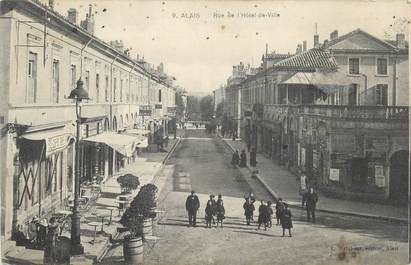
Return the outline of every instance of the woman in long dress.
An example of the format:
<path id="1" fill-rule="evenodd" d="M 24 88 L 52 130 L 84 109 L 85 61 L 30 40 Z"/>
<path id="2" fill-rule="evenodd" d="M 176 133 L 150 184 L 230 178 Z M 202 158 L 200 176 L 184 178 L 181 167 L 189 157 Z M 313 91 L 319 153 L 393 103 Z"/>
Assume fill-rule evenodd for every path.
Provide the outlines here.
<path id="1" fill-rule="evenodd" d="M 288 209 L 288 205 L 286 204 L 284 204 L 284 210 L 281 217 L 281 223 L 283 231 L 283 238 L 285 235 L 285 230 L 288 229 L 290 238 L 292 236 L 291 232 L 291 228 L 293 228 L 291 211 Z"/>

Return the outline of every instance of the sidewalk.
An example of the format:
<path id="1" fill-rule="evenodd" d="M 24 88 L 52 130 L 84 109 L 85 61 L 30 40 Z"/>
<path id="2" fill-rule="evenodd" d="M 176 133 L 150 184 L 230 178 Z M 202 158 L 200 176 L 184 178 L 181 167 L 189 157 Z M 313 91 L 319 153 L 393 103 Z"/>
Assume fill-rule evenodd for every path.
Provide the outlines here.
<path id="1" fill-rule="evenodd" d="M 116 180 L 118 176 L 127 173 L 135 174 L 139 177 L 140 187 L 154 181 L 157 173 L 162 167 L 169 154 L 180 140 L 178 139 L 170 139 L 168 146 L 164 149 L 168 152 L 145 153 L 144 151 L 134 162 L 124 167 L 117 174 L 106 181 L 102 186 L 101 193 L 99 197 L 90 207 L 87 211 L 81 212 L 82 216 L 80 220 L 81 237 L 81 241 L 84 248 L 84 255 L 72 256 L 70 264 L 92 264 L 96 261 L 102 258 L 110 245 L 110 238 L 115 238 L 119 224 L 120 217 L 117 210 L 113 210 L 112 217 L 112 225 L 104 225 L 104 233 L 100 233 L 96 235 L 96 240 L 94 244 L 90 243 L 93 238 L 94 228 L 87 224 L 91 222 L 101 222 L 99 215 L 107 215 L 104 221 L 106 224 L 111 212 L 103 207 L 113 207 L 118 208 L 115 202 L 116 196 L 120 194 L 121 190 L 119 185 Z M 23 247 L 14 247 L 15 243 L 11 242 L 13 246 L 8 249 L 5 253 L 2 253 L 2 259 L 21 264 L 37 265 L 43 264 L 43 251 L 27 249 Z M 63 236 L 70 238 L 70 233 L 63 233 Z M 137 194 L 139 190 L 134 190 L 133 197 Z M 101 230 L 99 225 L 97 231 Z"/>
<path id="2" fill-rule="evenodd" d="M 370 203 L 339 199 L 327 197 L 319 192 L 319 201 L 316 208 L 320 211 L 334 213 L 380 219 L 402 222 L 408 222 L 408 211 L 406 207 L 398 207 L 374 203 Z M 299 180 L 295 175 L 286 169 L 276 164 L 261 154 L 257 154 L 257 167 L 254 168 L 259 170 L 259 175 L 257 177 L 270 193 L 276 198 L 280 197 L 294 207 L 298 207 L 302 208 L 301 203 L 301 197 L 299 194 Z M 247 150 L 246 145 L 240 140 L 235 141 L 225 138 L 222 140 L 233 150 Z M 247 152 L 247 160 L 249 160 L 249 155 Z"/>

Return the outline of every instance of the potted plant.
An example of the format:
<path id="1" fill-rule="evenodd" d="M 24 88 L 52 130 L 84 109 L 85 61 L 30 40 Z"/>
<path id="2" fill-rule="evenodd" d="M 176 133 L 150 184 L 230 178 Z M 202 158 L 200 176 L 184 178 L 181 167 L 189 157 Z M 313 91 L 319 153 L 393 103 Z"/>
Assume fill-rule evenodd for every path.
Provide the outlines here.
<path id="1" fill-rule="evenodd" d="M 123 248 L 123 254 L 126 264 L 143 264 L 143 248 L 142 235 L 143 237 L 142 230 L 143 220 L 144 220 L 142 216 L 137 214 L 135 210 L 130 207 L 125 211 L 120 220 L 120 223 L 127 228 L 129 233 L 124 237 Z"/>
<path id="2" fill-rule="evenodd" d="M 132 174 L 124 174 L 126 175 L 119 176 L 117 179 L 117 181 L 120 185 L 121 189 L 121 193 L 124 194 L 130 193 L 132 190 L 136 190 L 140 184 L 139 179 L 138 177 Z"/>

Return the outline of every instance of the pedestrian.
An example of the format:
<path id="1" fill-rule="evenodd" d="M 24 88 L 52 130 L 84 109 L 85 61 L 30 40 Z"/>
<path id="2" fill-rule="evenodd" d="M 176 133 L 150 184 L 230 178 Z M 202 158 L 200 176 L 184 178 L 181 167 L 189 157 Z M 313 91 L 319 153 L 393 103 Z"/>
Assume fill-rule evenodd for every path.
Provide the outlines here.
<path id="1" fill-rule="evenodd" d="M 273 211 L 272 206 L 272 202 L 270 201 L 267 202 L 268 218 L 268 227 L 271 228 L 272 226 L 272 216 L 274 212 Z"/>
<path id="2" fill-rule="evenodd" d="M 304 207 L 306 201 L 306 197 L 308 192 L 307 185 L 307 180 L 306 176 L 303 172 L 300 178 L 300 191 L 299 189 L 300 194 L 302 197 L 302 206 Z"/>
<path id="3" fill-rule="evenodd" d="M 288 229 L 289 233 L 289 236 L 292 237 L 291 230 L 292 227 L 293 229 L 292 220 L 291 216 L 292 218 L 291 212 L 288 208 L 288 204 L 285 203 L 284 206 L 284 210 L 281 217 L 281 223 L 283 231 L 282 237 L 283 236 L 284 238 L 285 234 L 285 229 Z"/>
<path id="4" fill-rule="evenodd" d="M 247 158 L 245 152 L 245 150 L 242 150 L 240 157 L 240 162 L 239 167 L 246 167 L 247 165 Z"/>
<path id="5" fill-rule="evenodd" d="M 192 190 L 191 193 L 192 194 L 188 196 L 186 200 L 186 209 L 188 213 L 189 222 L 189 226 L 196 226 L 196 218 L 197 212 L 200 206 L 200 203 L 197 195 L 196 195 L 194 190 Z"/>
<path id="6" fill-rule="evenodd" d="M 30 222 L 28 228 L 28 241 L 30 244 L 34 244 L 37 248 L 38 244 L 38 226 L 39 218 L 36 216 L 34 216 Z"/>
<path id="7" fill-rule="evenodd" d="M 306 197 L 306 206 L 307 216 L 307 220 L 310 221 L 312 216 L 312 222 L 315 223 L 316 221 L 315 215 L 315 211 L 316 205 L 318 201 L 318 195 L 315 193 L 313 188 L 310 188 L 309 192 Z"/>
<path id="8" fill-rule="evenodd" d="M 280 225 L 281 223 L 281 217 L 284 210 L 284 204 L 282 200 L 282 198 L 278 198 L 276 205 L 276 213 L 277 225 Z"/>
<path id="9" fill-rule="evenodd" d="M 217 214 L 216 209 L 216 200 L 214 199 L 215 197 L 215 195 L 211 194 L 213 195 L 210 195 L 213 206 L 212 209 L 212 219 L 213 225 L 217 224 L 215 222 L 216 212 Z"/>
<path id="10" fill-rule="evenodd" d="M 48 230 L 45 243 L 44 252 L 44 261 L 43 261 L 45 265 L 51 264 L 55 264 L 57 260 L 57 240 L 59 233 L 59 226 L 57 222 L 56 221 L 55 217 L 51 217 L 48 224 Z"/>
<path id="11" fill-rule="evenodd" d="M 240 159 L 240 157 L 238 151 L 239 150 L 237 150 L 233 153 L 232 158 L 231 164 L 235 167 L 237 167 L 239 163 Z"/>
<path id="12" fill-rule="evenodd" d="M 255 167 L 256 167 L 257 163 L 256 158 L 256 152 L 255 148 L 252 148 L 250 154 L 250 166 Z"/>
<path id="13" fill-rule="evenodd" d="M 207 228 L 211 228 L 211 224 L 214 218 L 213 217 L 215 209 L 214 209 L 215 207 L 214 202 L 214 198 L 213 200 L 214 195 L 210 195 L 210 199 L 207 202 L 205 210 L 205 214 L 206 226 Z"/>
<path id="14" fill-rule="evenodd" d="M 225 211 L 223 199 L 221 194 L 219 194 L 218 197 L 218 199 L 216 203 L 216 207 L 217 221 L 217 228 L 219 223 L 221 224 L 221 227 L 223 227 L 223 221 L 225 218 Z"/>
<path id="15" fill-rule="evenodd" d="M 268 217 L 268 211 L 267 206 L 266 206 L 264 201 L 262 200 L 261 199 L 261 203 L 259 207 L 258 225 L 258 227 L 257 229 L 259 230 L 261 225 L 264 224 L 265 231 L 266 229 L 267 231 Z"/>
<path id="16" fill-rule="evenodd" d="M 246 218 L 247 225 L 250 225 L 253 214 L 253 213 L 255 209 L 253 202 L 252 203 L 249 197 L 247 197 L 245 203 L 243 204 L 244 214 L 246 217 Z"/>

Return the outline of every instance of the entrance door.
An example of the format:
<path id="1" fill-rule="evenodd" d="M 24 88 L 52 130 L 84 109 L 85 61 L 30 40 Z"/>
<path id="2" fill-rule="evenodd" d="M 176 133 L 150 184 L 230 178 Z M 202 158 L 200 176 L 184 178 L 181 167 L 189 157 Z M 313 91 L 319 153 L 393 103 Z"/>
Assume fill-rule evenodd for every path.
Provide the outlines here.
<path id="1" fill-rule="evenodd" d="M 353 158 L 352 161 L 352 182 L 354 187 L 363 187 L 367 185 L 368 171 L 368 159 L 366 158 Z"/>
<path id="2" fill-rule="evenodd" d="M 409 170 L 408 165 L 409 164 L 408 157 L 408 151 L 398 151 L 392 155 L 390 160 L 391 164 L 390 171 L 390 181 L 389 185 L 390 189 L 390 197 L 393 202 L 404 204 L 407 202 L 408 192 L 408 174 Z"/>

